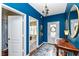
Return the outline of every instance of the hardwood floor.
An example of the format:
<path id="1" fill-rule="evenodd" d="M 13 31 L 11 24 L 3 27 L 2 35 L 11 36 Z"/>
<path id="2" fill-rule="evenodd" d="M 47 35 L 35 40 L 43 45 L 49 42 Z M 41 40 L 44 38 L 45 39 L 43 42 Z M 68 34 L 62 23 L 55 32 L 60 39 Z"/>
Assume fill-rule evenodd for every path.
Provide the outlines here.
<path id="1" fill-rule="evenodd" d="M 54 45 L 45 43 L 46 44 L 44 44 L 37 49 L 33 51 L 30 55 L 31 56 L 56 56 L 56 50 Z"/>

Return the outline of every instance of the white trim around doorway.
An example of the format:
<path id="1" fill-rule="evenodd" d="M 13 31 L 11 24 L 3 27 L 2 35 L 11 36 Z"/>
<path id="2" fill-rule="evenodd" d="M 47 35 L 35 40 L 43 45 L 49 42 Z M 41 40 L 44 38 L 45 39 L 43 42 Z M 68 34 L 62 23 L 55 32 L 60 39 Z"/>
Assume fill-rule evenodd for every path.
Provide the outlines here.
<path id="1" fill-rule="evenodd" d="M 39 29 L 37 29 L 38 30 L 38 34 L 37 34 L 37 48 L 39 47 L 39 44 L 38 43 L 40 42 L 38 40 L 39 39 Z M 28 55 L 30 55 L 30 35 L 29 35 L 29 52 Z M 37 20 L 37 28 L 39 28 L 39 21 L 37 19 L 34 18 L 35 20 Z M 29 25 L 30 25 L 30 19 L 31 19 L 31 16 L 29 16 Z M 32 17 L 33 18 L 33 17 Z"/>
<path id="2" fill-rule="evenodd" d="M 26 22 L 26 14 L 21 12 L 22 12 L 15 9 L 13 8 L 4 4 L 1 4 L 1 10 L 2 10 L 2 8 L 8 9 L 6 9 L 18 14 L 20 14 L 21 16 L 23 16 L 23 22 L 24 24 L 23 25 L 24 25 L 24 40 L 23 41 L 24 44 L 23 44 L 23 52 L 24 52 L 24 57 L 26 55 L 26 29 L 27 27 L 26 27 L 26 24 L 27 22 Z M 0 25 L 0 28 L 1 28 L 0 30 L 0 33 L 1 35 L 0 35 L 0 39 L 2 39 L 2 33 L 1 32 L 2 30 L 1 29 L 2 29 L 2 26 L 1 25 L 2 24 L 2 17 L 1 17 L 0 23 L 1 23 Z M 1 15 L 2 15 L 2 11 L 0 11 Z M 1 42 L 1 44 L 0 44 L 1 46 L 0 47 L 2 46 L 2 42 Z M 1 52 L 2 52 L 2 49 Z M 1 41 L 2 41 L 2 40 Z"/>

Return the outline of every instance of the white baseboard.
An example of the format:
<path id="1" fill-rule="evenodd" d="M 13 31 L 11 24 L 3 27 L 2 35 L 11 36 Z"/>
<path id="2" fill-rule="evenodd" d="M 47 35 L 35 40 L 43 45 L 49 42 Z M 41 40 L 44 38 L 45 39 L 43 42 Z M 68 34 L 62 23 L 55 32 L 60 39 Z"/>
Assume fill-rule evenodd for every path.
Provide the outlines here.
<path id="1" fill-rule="evenodd" d="M 38 47 L 38 48 L 44 44 L 42 42 Z"/>
<path id="2" fill-rule="evenodd" d="M 47 42 L 43 42 L 43 44 L 45 43 L 49 43 Z"/>
<path id="3" fill-rule="evenodd" d="M 47 44 L 45 43 L 53 45 L 52 43 L 47 42 L 43 42 L 43 43 Z"/>

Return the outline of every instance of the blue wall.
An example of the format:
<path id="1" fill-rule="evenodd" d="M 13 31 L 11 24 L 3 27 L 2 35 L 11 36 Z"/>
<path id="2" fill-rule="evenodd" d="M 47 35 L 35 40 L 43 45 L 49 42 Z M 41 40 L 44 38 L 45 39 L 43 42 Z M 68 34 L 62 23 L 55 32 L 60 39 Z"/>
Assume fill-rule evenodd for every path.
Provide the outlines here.
<path id="1" fill-rule="evenodd" d="M 39 13 L 32 7 L 28 4 L 26 3 L 7 3 L 6 5 L 10 6 L 28 15 L 26 16 L 27 20 L 26 18 L 27 22 L 27 30 L 26 31 L 27 35 L 27 39 L 26 43 L 27 49 L 26 48 L 27 52 L 26 52 L 28 55 L 29 51 L 29 35 L 28 37 L 29 33 L 29 16 L 31 16 L 39 20 L 39 32 L 40 30 L 40 26 L 42 23 L 43 27 L 43 35 L 44 33 L 43 37 L 39 37 L 39 44 L 41 44 L 43 42 L 47 42 L 47 33 L 48 35 L 47 30 L 47 23 L 50 22 L 59 21 L 60 23 L 60 38 L 64 38 L 64 34 L 65 24 L 65 20 L 67 19 L 68 13 L 71 7 L 74 3 L 72 4 L 73 3 L 68 3 L 66 9 L 65 13 L 54 15 L 49 16 L 41 18 L 42 15 Z M 75 37 L 77 38 L 71 39 L 69 36 L 68 39 L 76 48 L 79 48 L 79 36 Z M 79 7 L 79 4 L 77 4 L 78 5 Z"/>
<path id="2" fill-rule="evenodd" d="M 46 42 L 47 42 L 47 33 L 48 35 L 47 30 L 47 23 L 50 22 L 59 21 L 60 23 L 60 30 L 59 28 L 60 32 L 60 36 L 59 34 L 60 38 L 64 38 L 64 34 L 65 24 L 65 13 L 63 13 L 61 14 L 53 15 L 45 17 L 43 21 L 43 33 L 44 33 L 43 37 L 43 41 Z"/>
<path id="3" fill-rule="evenodd" d="M 48 35 L 47 30 L 47 23 L 49 22 L 60 21 L 60 38 L 64 38 L 64 34 L 65 24 L 65 20 L 69 19 L 68 18 L 68 14 L 70 9 L 73 4 L 76 4 L 79 8 L 79 4 L 77 3 L 68 3 L 66 9 L 65 13 L 55 15 L 47 16 L 49 17 L 44 17 L 43 24 L 43 35 L 44 33 L 43 37 L 43 41 L 46 42 L 47 42 L 47 33 Z M 76 38 L 72 39 L 68 36 L 68 38 L 69 42 L 75 46 L 75 47 L 79 49 L 79 33 L 78 36 Z M 73 19 L 77 18 L 76 14 L 74 17 L 73 12 L 71 18 Z"/>
<path id="4" fill-rule="evenodd" d="M 78 32 L 78 36 L 77 37 L 72 39 L 72 38 L 69 37 L 71 36 L 68 36 L 68 39 L 70 42 L 72 44 L 77 48 L 79 49 L 79 30 Z M 70 10 L 72 6 L 72 5 L 76 4 L 78 7 L 79 9 L 79 3 L 68 3 L 66 9 L 65 14 L 66 12 L 66 19 L 68 19 L 68 17 L 67 17 Z M 77 17 L 74 17 L 77 15 L 72 15 L 73 19 Z"/>
<path id="5" fill-rule="evenodd" d="M 11 7 L 24 13 L 27 14 L 26 19 L 27 17 L 26 22 L 27 22 L 26 25 L 27 23 L 26 27 L 27 25 L 26 31 L 27 35 L 26 33 L 27 37 L 26 40 L 27 38 L 26 43 L 26 47 L 27 45 L 26 52 L 28 55 L 29 51 L 29 16 L 31 16 L 37 19 L 38 21 L 39 19 L 39 32 L 40 30 L 40 24 L 42 24 L 42 18 L 41 17 L 42 15 L 38 12 L 31 6 L 27 3 L 4 3 L 7 5 Z M 40 38 L 43 38 L 39 36 L 39 42 L 38 43 L 40 44 L 44 41 Z"/>

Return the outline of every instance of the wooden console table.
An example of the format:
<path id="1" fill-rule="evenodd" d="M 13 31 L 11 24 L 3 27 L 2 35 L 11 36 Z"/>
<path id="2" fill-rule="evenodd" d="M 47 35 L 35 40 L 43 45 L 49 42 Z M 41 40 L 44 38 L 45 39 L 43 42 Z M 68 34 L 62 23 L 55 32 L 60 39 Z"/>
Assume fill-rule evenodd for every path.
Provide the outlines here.
<path id="1" fill-rule="evenodd" d="M 58 44 L 55 44 L 56 50 L 57 48 L 57 53 L 56 53 L 58 57 L 59 55 L 59 49 L 64 51 L 64 56 L 67 56 L 67 53 L 70 52 L 72 52 L 76 57 L 78 55 L 79 51 L 78 49 L 74 47 L 74 46 L 64 39 L 60 40 L 56 43 Z"/>

